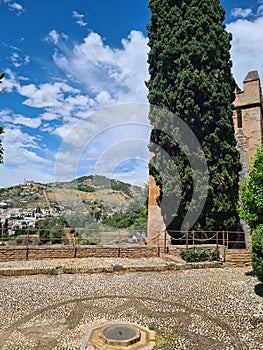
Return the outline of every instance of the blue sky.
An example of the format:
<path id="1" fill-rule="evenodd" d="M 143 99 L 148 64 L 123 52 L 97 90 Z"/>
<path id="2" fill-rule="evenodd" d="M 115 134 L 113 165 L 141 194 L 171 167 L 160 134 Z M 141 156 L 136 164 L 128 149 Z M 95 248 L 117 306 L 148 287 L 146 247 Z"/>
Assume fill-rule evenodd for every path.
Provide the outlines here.
<path id="1" fill-rule="evenodd" d="M 147 36 L 146 25 L 149 21 L 150 12 L 147 6 L 149 0 L 51 0 L 39 1 L 25 0 L 0 0 L 1 38 L 0 71 L 4 71 L 6 76 L 2 85 L 5 91 L 0 97 L 0 125 L 4 126 L 3 144 L 5 149 L 4 162 L 0 167 L 0 188 L 22 183 L 24 179 L 33 180 L 46 183 L 58 179 L 67 179 L 86 174 L 99 173 L 133 183 L 141 183 L 147 181 L 147 166 L 149 155 L 147 149 L 149 130 L 147 119 L 147 91 L 143 81 L 148 79 L 147 62 Z M 263 35 L 263 0 L 221 0 L 226 10 L 226 20 L 227 28 L 233 35 L 232 47 L 233 73 L 240 87 L 247 71 L 257 69 L 263 79 L 263 48 L 261 44 Z"/>

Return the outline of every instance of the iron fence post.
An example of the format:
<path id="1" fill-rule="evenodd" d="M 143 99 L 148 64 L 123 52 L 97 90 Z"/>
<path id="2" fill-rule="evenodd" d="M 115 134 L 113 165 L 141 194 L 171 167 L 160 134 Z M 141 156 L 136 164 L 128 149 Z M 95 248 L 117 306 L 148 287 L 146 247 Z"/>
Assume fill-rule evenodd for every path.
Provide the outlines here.
<path id="1" fill-rule="evenodd" d="M 218 248 L 219 250 L 219 245 L 218 238 L 219 240 L 218 233 L 217 231 L 216 234 L 216 260 L 219 261 L 219 253 Z"/>
<path id="2" fill-rule="evenodd" d="M 167 251 L 167 232 L 165 229 L 164 234 L 164 252 L 166 255 Z"/>
<path id="3" fill-rule="evenodd" d="M 188 231 L 186 234 L 186 263 L 188 263 L 188 238 L 189 240 Z"/>
<path id="4" fill-rule="evenodd" d="M 29 227 L 27 230 L 26 245 L 26 260 L 28 260 L 29 252 L 29 245 L 28 247 L 29 243 Z"/>

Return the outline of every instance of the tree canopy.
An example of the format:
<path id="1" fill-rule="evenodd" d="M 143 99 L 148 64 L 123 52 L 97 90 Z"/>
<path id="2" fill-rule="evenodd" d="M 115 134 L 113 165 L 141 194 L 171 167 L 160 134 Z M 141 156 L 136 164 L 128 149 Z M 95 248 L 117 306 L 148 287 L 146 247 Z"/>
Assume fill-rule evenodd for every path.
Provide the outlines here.
<path id="1" fill-rule="evenodd" d="M 234 129 L 232 117 L 232 103 L 234 99 L 235 82 L 231 73 L 230 46 L 231 35 L 226 31 L 223 23 L 225 11 L 218 0 L 179 0 L 175 1 L 167 0 L 150 0 L 149 5 L 151 12 L 151 19 L 148 28 L 150 49 L 148 57 L 150 79 L 146 84 L 149 90 L 148 99 L 151 106 L 156 106 L 166 109 L 173 113 L 166 113 L 151 107 L 149 118 L 153 127 L 149 148 L 153 153 L 149 168 L 161 190 L 160 201 L 165 192 L 171 197 L 177 197 L 180 203 L 176 212 L 176 205 L 161 209 L 167 229 L 180 230 L 193 196 L 193 181 L 195 173 L 187 154 L 187 145 L 191 140 L 189 135 L 183 135 L 180 140 L 176 117 L 184 121 L 192 130 L 199 141 L 206 158 L 209 174 L 208 194 L 204 208 L 193 228 L 208 230 L 235 230 L 239 220 L 237 209 L 239 173 L 241 166 L 234 136 Z M 176 166 L 176 170 L 170 170 L 163 151 L 170 157 Z M 200 194 L 203 180 L 199 178 Z M 198 208 L 198 200 L 194 205 Z M 196 159 L 201 156 L 196 153 Z"/>
<path id="2" fill-rule="evenodd" d="M 257 151 L 250 170 L 248 178 L 243 180 L 241 184 L 241 190 L 240 199 L 241 203 L 240 210 L 240 214 L 241 218 L 245 220 L 252 230 L 256 229 L 259 225 L 263 224 L 263 161 L 263 144 Z"/>

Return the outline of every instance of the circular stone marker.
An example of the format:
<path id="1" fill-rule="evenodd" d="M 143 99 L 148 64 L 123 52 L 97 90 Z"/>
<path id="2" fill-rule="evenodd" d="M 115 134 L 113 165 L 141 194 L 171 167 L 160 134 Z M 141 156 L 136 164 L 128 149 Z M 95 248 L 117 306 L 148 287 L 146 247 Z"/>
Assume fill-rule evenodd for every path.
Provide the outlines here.
<path id="1" fill-rule="evenodd" d="M 120 324 L 116 324 L 107 327 L 103 329 L 102 335 L 106 344 L 114 346 L 128 346 L 137 342 L 140 341 L 141 336 L 140 329 L 136 328 L 131 325 Z"/>

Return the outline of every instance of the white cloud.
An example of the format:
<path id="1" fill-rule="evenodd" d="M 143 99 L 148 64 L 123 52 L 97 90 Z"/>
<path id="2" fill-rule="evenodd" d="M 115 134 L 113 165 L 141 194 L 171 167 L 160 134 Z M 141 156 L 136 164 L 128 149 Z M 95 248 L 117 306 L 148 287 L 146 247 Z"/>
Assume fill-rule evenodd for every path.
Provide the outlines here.
<path id="1" fill-rule="evenodd" d="M 21 116 L 17 116 L 13 119 L 12 123 L 15 124 L 23 125 L 28 127 L 36 129 L 37 128 L 41 125 L 41 119 L 39 118 L 28 118 Z"/>
<path id="2" fill-rule="evenodd" d="M 234 17 L 240 17 L 245 18 L 252 14 L 252 9 L 250 8 L 243 9 L 241 8 L 234 8 L 233 10 L 232 8 L 231 15 Z"/>
<path id="3" fill-rule="evenodd" d="M 258 15 L 262 15 L 263 11 L 263 4 L 259 6 L 257 12 Z"/>
<path id="4" fill-rule="evenodd" d="M 1 122 L 7 124 L 7 123 L 10 125 L 23 125 L 34 129 L 38 128 L 41 124 L 41 119 L 39 118 L 29 118 L 19 114 L 13 114 L 11 110 L 4 110 L 0 112 L 0 114 Z"/>
<path id="5" fill-rule="evenodd" d="M 50 41 L 54 43 L 55 44 L 57 44 L 60 37 L 60 35 L 57 31 L 53 29 L 54 30 L 50 31 L 46 39 L 48 41 Z"/>
<path id="6" fill-rule="evenodd" d="M 146 101 L 147 90 L 143 82 L 148 78 L 147 55 L 147 39 L 140 32 L 132 31 L 128 37 L 122 40 L 120 48 L 116 49 L 106 45 L 98 34 L 90 33 L 80 44 L 76 44 L 73 50 L 69 47 L 63 46 L 62 37 L 56 30 L 49 32 L 49 41 L 56 45 L 55 61 L 66 74 L 71 76 L 74 83 L 79 82 L 86 87 L 88 91 L 87 96 L 63 81 L 36 85 L 27 83 L 24 76 L 21 80 L 9 69 L 5 83 L 8 91 L 16 92 L 24 97 L 23 104 L 28 107 L 43 108 L 38 117 L 31 118 L 21 115 L 17 115 L 11 111 L 6 116 L 6 132 L 4 141 L 5 155 L 4 169 L 15 167 L 16 174 L 6 178 L 6 183 L 24 177 L 41 181 L 52 173 L 52 165 L 46 158 L 41 156 L 44 140 L 27 134 L 26 129 L 22 127 L 40 128 L 39 132 L 48 132 L 51 137 L 55 135 L 63 139 L 66 149 L 62 149 L 60 160 L 67 154 L 69 147 L 71 157 L 66 156 L 61 165 L 61 169 L 67 169 L 68 175 L 74 177 L 79 167 L 74 161 L 81 160 L 78 153 L 83 151 L 90 167 L 89 172 L 96 164 L 98 157 L 117 143 L 124 141 L 121 154 L 117 154 L 120 150 L 117 144 L 115 153 L 110 155 L 109 159 L 112 165 L 117 156 L 127 158 L 127 152 L 123 151 L 132 146 L 128 140 L 138 137 L 138 123 L 148 125 L 147 112 L 143 106 L 144 111 L 143 116 L 137 113 L 138 106 L 134 107 L 127 106 L 121 110 L 114 106 L 109 110 L 103 111 L 99 109 L 104 106 L 129 101 Z M 139 158 L 141 153 L 149 154 L 145 141 L 143 146 L 132 147 Z M 142 125 L 141 139 L 148 140 L 148 131 Z M 130 169 L 131 178 L 136 182 L 134 169 Z M 93 110 L 98 110 L 97 114 L 90 115 Z M 79 120 L 84 120 L 84 124 L 76 124 Z M 111 126 L 116 124 L 120 124 L 115 129 Z M 104 172 L 113 170 L 105 167 Z M 127 181 L 129 171 L 125 173 Z M 84 152 L 88 146 L 88 153 Z M 140 173 L 144 173 L 142 168 Z"/>
<path id="7" fill-rule="evenodd" d="M 65 125 L 55 131 L 63 138 L 63 142 L 59 151 L 56 164 L 56 176 L 59 178 L 65 176 L 65 168 L 72 170 L 67 174 L 68 178 L 72 178 L 78 173 L 86 174 L 93 170 L 98 173 L 106 175 L 114 170 L 119 164 L 128 159 L 149 159 L 149 153 L 147 146 L 149 138 L 150 128 L 148 124 L 148 104 L 143 104 L 130 103 L 116 105 L 103 109 L 97 111 L 89 115 L 86 119 L 72 125 Z M 129 173 L 126 173 L 127 178 Z"/>
<path id="8" fill-rule="evenodd" d="M 16 12 L 18 16 L 23 12 L 24 12 L 24 9 L 22 5 L 11 0 L 2 0 L 2 2 L 8 6 L 9 10 L 16 11 Z"/>
<path id="9" fill-rule="evenodd" d="M 8 166 L 5 162 L 1 166 L 1 170 L 0 187 L 8 187 L 16 185 L 23 184 L 25 179 L 30 180 L 37 181 L 43 183 L 47 183 L 54 182 L 54 174 L 53 176 L 54 170 L 50 167 L 49 169 L 46 165 L 42 167 L 38 165 L 34 167 L 33 163 L 29 168 L 28 164 L 23 165 L 18 163 L 15 168 Z"/>
<path id="10" fill-rule="evenodd" d="M 30 57 L 27 55 L 25 55 L 24 62 L 26 64 L 30 62 Z"/>
<path id="11" fill-rule="evenodd" d="M 39 136 L 34 136 L 27 134 L 23 128 L 17 125 L 14 126 L 10 125 L 5 125 L 5 133 L 2 135 L 4 151 L 4 162 L 1 166 L 1 172 L 0 187 L 7 187 L 16 184 L 23 183 L 24 178 L 30 179 L 43 182 L 53 181 L 54 177 L 54 163 L 47 158 L 39 155 L 39 151 L 43 150 L 43 143 L 40 148 L 39 142 L 42 140 Z M 18 119 L 23 122 L 22 117 L 17 116 Z M 2 120 L 3 111 L 0 119 Z"/>
<path id="12" fill-rule="evenodd" d="M 242 83 L 249 70 L 258 70 L 262 78 L 263 76 L 263 64 L 262 66 L 263 58 L 263 46 L 259 44 L 262 40 L 263 34 L 263 17 L 259 17 L 253 21 L 252 20 L 240 19 L 227 25 L 227 30 L 232 33 L 233 37 L 231 53 L 233 64 L 233 74 L 238 84 L 242 89 Z"/>
<path id="13" fill-rule="evenodd" d="M 58 119 L 59 119 L 59 115 L 55 113 L 50 112 L 46 112 L 42 114 L 41 115 L 41 119 L 47 121 L 52 121 Z"/>
<path id="14" fill-rule="evenodd" d="M 88 91 L 95 97 L 98 95 L 97 101 L 101 101 L 101 97 L 107 97 L 107 102 L 111 103 L 129 101 L 146 101 L 147 90 L 143 81 L 148 80 L 147 51 L 148 51 L 147 40 L 140 31 L 132 31 L 127 38 L 122 40 L 122 49 L 114 49 L 105 44 L 102 39 L 98 34 L 93 32 L 88 35 L 81 44 L 76 44 L 72 53 L 68 50 L 62 51 L 56 51 L 54 55 L 54 60 L 59 67 L 85 85 Z M 103 92 L 103 95 L 99 95 Z"/>
<path id="15" fill-rule="evenodd" d="M 22 10 L 23 12 L 23 9 L 22 5 L 14 2 L 15 3 L 11 3 L 10 2 L 9 7 L 13 9 L 21 12 Z"/>
<path id="16" fill-rule="evenodd" d="M 56 83 L 50 84 L 46 83 L 41 85 L 37 87 L 33 84 L 18 87 L 18 92 L 23 96 L 27 97 L 23 104 L 33 107 L 43 108 L 46 107 L 54 107 L 59 106 L 64 101 L 64 97 L 65 93 L 77 93 L 79 90 L 75 89 L 64 83 Z"/>
<path id="17" fill-rule="evenodd" d="M 36 136 L 32 136 L 24 132 L 18 127 L 6 127 L 3 136 L 3 145 L 5 150 L 6 150 L 4 155 L 6 164 L 30 164 L 30 162 L 34 162 L 47 163 L 48 161 L 38 156 L 32 149 L 39 149 L 37 137 Z"/>
<path id="18" fill-rule="evenodd" d="M 10 57 L 13 64 L 16 68 L 22 65 L 23 64 L 19 62 L 18 64 L 19 55 L 15 52 L 13 53 L 12 53 L 11 57 Z"/>
<path id="19" fill-rule="evenodd" d="M 21 67 L 20 66 L 28 64 L 30 61 L 30 59 L 28 55 L 26 55 L 23 57 L 18 54 L 18 52 L 13 52 L 10 58 L 15 68 Z"/>
<path id="20" fill-rule="evenodd" d="M 76 11 L 73 11 L 72 14 L 73 18 L 77 19 L 76 20 L 76 23 L 80 25 L 82 28 L 82 26 L 86 26 L 87 24 L 88 23 L 84 22 L 83 18 L 86 17 L 82 14 L 80 14 Z"/>
<path id="21" fill-rule="evenodd" d="M 19 84 L 17 81 L 15 74 L 14 74 L 9 68 L 5 70 L 5 77 L 2 82 L 1 87 L 7 92 L 11 92 L 19 88 Z"/>

